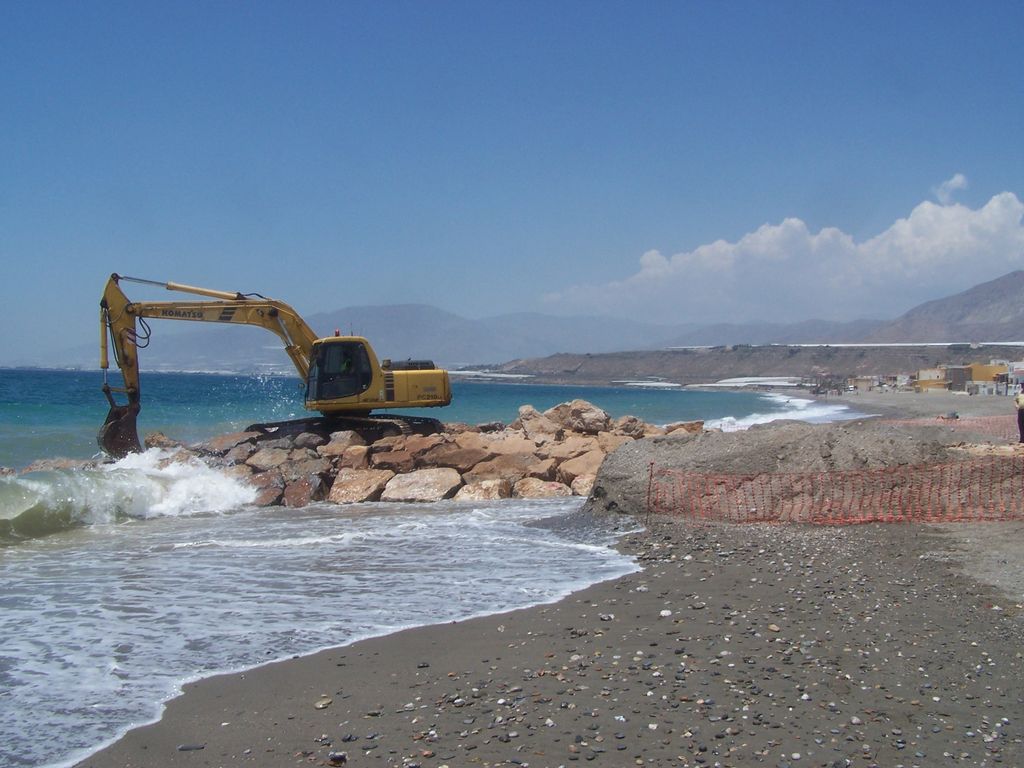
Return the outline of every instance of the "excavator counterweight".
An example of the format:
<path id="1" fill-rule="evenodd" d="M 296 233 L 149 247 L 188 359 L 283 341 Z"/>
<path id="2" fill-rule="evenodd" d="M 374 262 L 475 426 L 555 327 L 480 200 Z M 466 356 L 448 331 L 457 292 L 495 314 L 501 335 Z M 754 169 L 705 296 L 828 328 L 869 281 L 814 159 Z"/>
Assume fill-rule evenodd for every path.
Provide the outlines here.
<path id="1" fill-rule="evenodd" d="M 103 391 L 111 407 L 98 435 L 99 444 L 110 456 L 119 457 L 143 450 L 137 432 L 137 418 L 141 407 L 138 350 L 148 344 L 150 330 L 146 318 L 257 325 L 277 335 L 305 385 L 305 407 L 319 412 L 337 429 L 343 428 L 341 420 L 347 417 L 365 422 L 373 410 L 448 406 L 452 398 L 448 373 L 426 360 L 394 365 L 387 359 L 381 363 L 366 338 L 352 336 L 319 337 L 288 304 L 256 294 L 244 294 L 120 276 L 115 273 L 108 279 L 101 302 L 101 367 L 104 372 Z M 125 280 L 205 297 L 210 300 L 131 302 L 119 286 Z M 113 388 L 105 381 L 109 360 L 108 343 L 123 378 L 123 387 Z M 122 405 L 115 400 L 113 392 L 123 393 L 128 401 Z M 383 423 L 378 416 L 374 424 Z"/>

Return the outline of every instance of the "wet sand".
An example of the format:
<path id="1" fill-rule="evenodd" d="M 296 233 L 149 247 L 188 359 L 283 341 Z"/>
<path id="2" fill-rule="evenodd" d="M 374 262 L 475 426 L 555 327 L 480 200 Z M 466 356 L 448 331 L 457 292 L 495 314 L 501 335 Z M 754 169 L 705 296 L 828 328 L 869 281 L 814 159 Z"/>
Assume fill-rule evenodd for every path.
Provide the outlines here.
<path id="1" fill-rule="evenodd" d="M 157 723 L 133 731 L 80 766 L 264 766 L 315 765 L 379 766 L 566 766 L 584 762 L 610 766 L 843 766 L 1024 765 L 1024 523 L 842 527 L 694 525 L 674 520 L 648 520 L 648 530 L 622 540 L 644 571 L 587 589 L 553 605 L 405 632 L 190 685 Z M 1010 399 L 931 395 L 876 395 L 900 401 L 892 416 L 944 414 L 946 398 L 984 403 L 983 410 L 954 409 L 963 415 L 1006 414 Z M 851 405 L 862 405 L 865 396 L 848 395 Z"/>

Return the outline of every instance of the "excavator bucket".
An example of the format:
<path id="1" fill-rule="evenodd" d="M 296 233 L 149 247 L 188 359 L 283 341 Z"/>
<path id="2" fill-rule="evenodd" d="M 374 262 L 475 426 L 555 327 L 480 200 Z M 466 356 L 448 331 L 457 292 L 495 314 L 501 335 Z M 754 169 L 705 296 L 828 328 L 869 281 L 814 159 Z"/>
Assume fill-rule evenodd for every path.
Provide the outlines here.
<path id="1" fill-rule="evenodd" d="M 98 433 L 97 439 L 100 446 L 106 453 L 115 458 L 122 458 L 131 453 L 137 453 L 143 450 L 137 433 L 137 418 L 140 406 L 136 403 L 127 405 L 118 405 L 112 404 L 105 421 Z"/>

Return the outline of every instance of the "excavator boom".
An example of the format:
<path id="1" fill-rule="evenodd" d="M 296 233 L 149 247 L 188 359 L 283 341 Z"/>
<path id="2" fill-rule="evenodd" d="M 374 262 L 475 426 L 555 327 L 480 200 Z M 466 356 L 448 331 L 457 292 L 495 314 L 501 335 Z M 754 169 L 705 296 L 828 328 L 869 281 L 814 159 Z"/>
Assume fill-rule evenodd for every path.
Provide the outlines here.
<path id="1" fill-rule="evenodd" d="M 97 438 L 102 448 L 115 458 L 141 450 L 136 421 L 141 406 L 138 350 L 147 346 L 150 334 L 148 318 L 257 325 L 277 335 L 298 373 L 307 386 L 306 407 L 330 416 L 345 413 L 362 416 L 377 408 L 444 406 L 452 399 L 447 373 L 428 362 L 393 366 L 386 360 L 382 366 L 366 339 L 359 337 L 319 337 L 288 304 L 256 294 L 243 294 L 122 276 L 115 273 L 108 279 L 101 302 L 101 367 L 104 372 L 103 391 L 111 407 Z M 131 302 L 123 292 L 121 282 L 135 282 L 204 297 L 210 300 Z M 110 348 L 123 379 L 122 387 L 111 387 L 107 381 Z M 113 393 L 124 394 L 127 403 L 119 405 Z"/>

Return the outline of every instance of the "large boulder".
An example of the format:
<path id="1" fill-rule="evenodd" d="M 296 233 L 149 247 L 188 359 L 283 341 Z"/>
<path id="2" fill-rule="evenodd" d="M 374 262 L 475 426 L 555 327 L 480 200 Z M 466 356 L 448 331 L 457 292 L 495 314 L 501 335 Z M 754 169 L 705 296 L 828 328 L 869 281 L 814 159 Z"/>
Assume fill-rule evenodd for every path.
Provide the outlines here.
<path id="1" fill-rule="evenodd" d="M 504 479 L 513 484 L 527 475 L 531 466 L 536 462 L 536 457 L 531 453 L 510 454 L 499 455 L 492 459 L 478 464 L 471 470 L 463 475 L 467 484 L 488 479 Z"/>
<path id="2" fill-rule="evenodd" d="M 486 444 L 486 448 L 495 454 L 502 455 L 532 453 L 537 450 L 537 443 L 519 432 L 508 430 L 494 434 Z"/>
<path id="3" fill-rule="evenodd" d="M 512 487 L 508 480 L 502 479 L 491 479 L 468 484 L 459 489 L 454 498 L 457 501 L 482 501 L 509 498 L 512 493 Z"/>
<path id="4" fill-rule="evenodd" d="M 395 477 L 395 473 L 389 470 L 377 469 L 355 469 L 343 468 L 338 471 L 326 500 L 339 504 L 375 501 L 379 499 L 388 482 Z"/>
<path id="5" fill-rule="evenodd" d="M 364 469 L 369 469 L 369 457 L 370 447 L 363 445 L 352 445 L 345 449 L 338 461 L 339 468 Z"/>
<path id="6" fill-rule="evenodd" d="M 612 427 L 613 431 L 639 440 L 645 436 L 646 430 L 649 425 L 635 416 L 627 415 L 614 420 Z"/>
<path id="7" fill-rule="evenodd" d="M 480 463 L 496 457 L 493 452 L 477 447 L 461 447 L 457 442 L 440 444 L 420 455 L 416 460 L 419 467 L 449 467 L 455 469 L 461 473 L 467 472 Z"/>
<path id="8" fill-rule="evenodd" d="M 223 454 L 223 460 L 230 465 L 244 465 L 247 460 L 251 456 L 257 451 L 257 445 L 253 442 L 240 442 Z"/>
<path id="9" fill-rule="evenodd" d="M 294 438 L 293 444 L 297 448 L 315 449 L 327 443 L 327 439 L 319 434 L 308 432 L 303 432 Z"/>
<path id="10" fill-rule="evenodd" d="M 531 405 L 524 405 L 519 408 L 518 424 L 528 438 L 537 441 L 556 439 L 561 439 L 564 430 L 562 426 L 538 411 Z"/>
<path id="11" fill-rule="evenodd" d="M 289 461 L 290 450 L 283 448 L 271 447 L 273 448 L 262 448 L 247 459 L 245 462 L 259 471 L 264 471 L 278 468 L 283 464 Z"/>
<path id="12" fill-rule="evenodd" d="M 574 458 L 599 448 L 599 441 L 596 437 L 573 434 L 568 436 L 564 441 L 552 444 L 547 444 L 538 449 L 538 454 L 544 457 L 551 458 L 561 461 Z"/>
<path id="13" fill-rule="evenodd" d="M 328 457 L 337 457 L 343 455 L 346 450 L 352 446 L 365 446 L 366 442 L 359 434 L 352 430 L 342 430 L 331 433 L 329 442 L 323 445 L 318 446 L 316 450 L 321 456 Z"/>
<path id="14" fill-rule="evenodd" d="M 677 432 L 691 433 L 695 434 L 703 431 L 704 421 L 690 421 L 688 422 L 677 422 L 666 425 L 664 429 L 665 434 L 671 434 Z"/>
<path id="15" fill-rule="evenodd" d="M 557 476 L 560 481 L 569 485 L 580 475 L 596 475 L 605 457 L 604 451 L 595 450 L 564 462 L 559 465 L 557 472 Z"/>
<path id="16" fill-rule="evenodd" d="M 614 432 L 602 432 L 597 437 L 597 443 L 599 448 L 607 454 L 612 452 L 623 444 L 633 441 L 633 437 L 623 434 L 618 434 Z"/>
<path id="17" fill-rule="evenodd" d="M 301 460 L 289 462 L 281 465 L 280 470 L 287 483 L 303 478 L 314 476 L 326 476 L 331 469 L 331 465 L 328 460 L 321 458 L 307 458 Z"/>
<path id="18" fill-rule="evenodd" d="M 254 473 L 248 480 L 249 484 L 257 489 L 257 495 L 253 502 L 254 505 L 262 507 L 277 505 L 281 499 L 285 484 L 283 477 L 278 469 Z"/>
<path id="19" fill-rule="evenodd" d="M 409 436 L 405 439 L 403 449 L 412 455 L 417 462 L 420 456 L 445 442 L 444 436 L 440 434 L 419 435 L 418 434 Z"/>
<path id="20" fill-rule="evenodd" d="M 373 453 L 370 458 L 370 462 L 374 468 L 391 470 L 397 473 L 403 473 L 412 471 L 415 466 L 415 460 L 413 456 L 409 451 L 403 450 L 397 450 L 378 453 Z"/>
<path id="21" fill-rule="evenodd" d="M 241 444 L 254 444 L 261 433 L 251 431 L 226 434 L 214 437 L 195 445 L 194 448 L 200 452 L 219 455 L 224 454 Z"/>
<path id="22" fill-rule="evenodd" d="M 517 498 L 551 498 L 572 496 L 572 491 L 568 486 L 562 483 L 553 481 L 546 481 L 531 477 L 527 477 L 514 484 L 513 495 Z"/>
<path id="23" fill-rule="evenodd" d="M 608 431 L 611 426 L 611 419 L 605 411 L 587 401 L 579 399 L 575 399 L 570 402 L 557 405 L 545 411 L 543 415 L 558 424 L 569 430 L 582 433 L 595 435 L 603 431 Z"/>
<path id="24" fill-rule="evenodd" d="M 282 505 L 289 507 L 303 507 L 314 501 L 323 500 L 325 492 L 325 485 L 321 477 L 315 474 L 311 474 L 295 479 L 287 484 L 282 495 Z"/>
<path id="25" fill-rule="evenodd" d="M 397 475 L 390 480 L 381 495 L 381 501 L 406 502 L 429 502 L 442 500 L 453 496 L 462 484 L 462 478 L 456 470 L 449 468 L 420 469 L 403 475 Z"/>
<path id="26" fill-rule="evenodd" d="M 579 475 L 572 481 L 571 488 L 573 495 L 585 497 L 589 497 L 596 480 L 596 475 L 590 474 Z"/>
<path id="27" fill-rule="evenodd" d="M 556 459 L 549 458 L 537 461 L 529 466 L 527 470 L 527 476 L 546 481 L 554 480 L 558 462 Z"/>
<path id="28" fill-rule="evenodd" d="M 490 450 L 490 445 L 492 440 L 490 435 L 485 435 L 479 432 L 474 432 L 461 432 L 456 434 L 454 440 L 456 444 L 461 448 L 470 449 L 476 449 L 486 451 Z"/>

